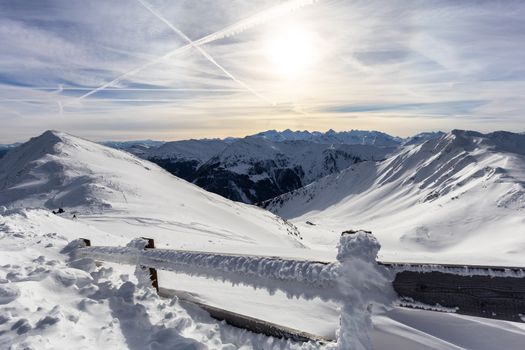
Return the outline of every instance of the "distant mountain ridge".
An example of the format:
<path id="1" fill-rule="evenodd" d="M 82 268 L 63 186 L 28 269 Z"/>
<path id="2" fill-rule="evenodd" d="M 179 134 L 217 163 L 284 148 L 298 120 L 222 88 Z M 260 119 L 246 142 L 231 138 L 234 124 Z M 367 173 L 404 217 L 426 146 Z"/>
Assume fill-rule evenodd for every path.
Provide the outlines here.
<path id="1" fill-rule="evenodd" d="M 377 131 L 354 130 L 338 132 L 331 129 L 325 132 L 294 131 L 287 129 L 282 131 L 270 130 L 243 138 L 207 139 L 195 139 L 169 142 L 149 140 L 129 141 L 107 141 L 100 144 L 129 152 L 143 159 L 150 160 L 174 175 L 196 184 L 205 189 L 230 199 L 247 203 L 258 203 L 306 185 L 324 176 L 338 172 L 357 162 L 382 159 L 400 147 L 407 144 L 416 144 L 441 135 L 440 133 L 424 133 L 405 139 L 393 136 Z"/>
<path id="2" fill-rule="evenodd" d="M 199 167 L 193 182 L 203 188 L 231 199 L 248 203 L 257 203 L 303 186 L 322 177 L 342 170 L 353 164 L 366 160 L 380 160 L 396 148 L 378 147 L 371 145 L 323 144 L 304 140 L 282 141 L 277 142 L 258 137 L 247 137 L 225 147 L 222 151 Z"/>
<path id="3" fill-rule="evenodd" d="M 10 150 L 19 146 L 22 143 L 16 143 L 12 144 L 0 144 L 0 159 L 4 157 L 7 153 Z"/>
<path id="4" fill-rule="evenodd" d="M 403 143 L 403 138 L 395 137 L 379 131 L 372 131 L 354 130 L 337 132 L 331 129 L 326 132 L 313 131 L 313 132 L 305 131 L 293 131 L 289 129 L 282 131 L 270 130 L 251 135 L 254 137 L 260 137 L 268 140 L 277 142 L 288 141 L 309 141 L 326 144 L 350 144 L 371 145 L 385 147 L 394 147 Z"/>
<path id="5" fill-rule="evenodd" d="M 354 163 L 369 160 L 379 160 L 407 142 L 414 144 L 439 136 L 441 133 L 424 133 L 405 139 L 393 136 L 377 131 L 354 130 L 338 132 L 331 129 L 325 132 L 294 131 L 287 129 L 282 131 L 270 130 L 242 138 L 238 138 L 187 140 L 166 142 L 156 146 L 142 142 L 116 143 L 117 147 L 128 151 L 142 158 L 150 160 L 177 176 L 194 183 L 205 189 L 222 195 L 230 199 L 247 203 L 257 203 L 298 188 L 324 176 L 340 171 Z"/>

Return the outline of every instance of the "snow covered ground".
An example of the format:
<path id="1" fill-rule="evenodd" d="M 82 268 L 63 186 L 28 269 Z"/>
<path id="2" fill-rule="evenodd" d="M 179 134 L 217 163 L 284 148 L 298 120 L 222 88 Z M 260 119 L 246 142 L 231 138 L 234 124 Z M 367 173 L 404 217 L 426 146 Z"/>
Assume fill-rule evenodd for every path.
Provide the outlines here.
<path id="1" fill-rule="evenodd" d="M 90 238 L 94 245 L 126 245 L 131 239 L 143 236 L 154 238 L 158 247 L 191 249 L 209 251 L 276 255 L 333 261 L 335 255 L 336 227 L 329 228 L 335 232 L 323 242 L 317 231 L 325 226 L 314 219 L 316 226 L 301 223 L 301 231 L 278 217 L 262 209 L 229 201 L 176 178 L 152 164 L 120 151 L 111 149 L 63 133 L 48 132 L 6 156 L 0 163 L 0 206 L 8 207 L 0 209 L 0 349 L 68 349 L 75 343 L 75 348 L 182 349 L 316 349 L 317 344 L 296 344 L 249 333 L 214 321 L 201 310 L 178 301 L 159 298 L 135 279 L 133 267 L 106 263 L 98 267 L 86 261 L 69 261 L 69 255 L 60 253 L 69 242 L 79 237 Z M 373 343 L 376 349 L 520 349 L 525 341 L 525 325 L 456 315 L 396 308 L 386 314 L 374 317 Z M 283 294 L 269 295 L 263 291 L 161 271 L 159 277 L 162 287 L 186 290 L 210 304 L 332 338 L 338 323 L 339 307 L 331 302 L 297 300 L 288 300 Z M 67 213 L 55 216 L 50 210 L 63 207 Z M 385 249 L 392 249 L 385 240 Z M 406 258 L 400 250 L 398 257 Z"/>
<path id="2" fill-rule="evenodd" d="M 285 349 L 299 348 L 300 345 L 254 335 L 214 321 L 202 311 L 177 301 L 158 298 L 152 291 L 136 285 L 133 267 L 106 264 L 97 268 L 78 263 L 68 265 L 68 256 L 59 253 L 71 239 L 81 236 L 89 236 L 94 242 L 108 239 L 112 235 L 83 222 L 60 217 L 43 210 L 12 210 L 0 216 L 1 237 L 0 254 L 0 348 L 25 349 L 69 349 L 73 343 L 79 349 L 109 348 L 148 349 Z M 520 349 L 525 339 L 525 325 L 456 315 L 403 309 L 395 309 L 384 316 L 375 316 L 372 338 L 376 349 L 474 349 L 493 350 L 504 344 L 506 349 Z M 335 304 L 318 301 L 289 300 L 279 293 L 270 297 L 266 292 L 163 272 L 159 277 L 162 286 L 191 291 L 200 299 L 217 306 L 330 337 L 334 335 L 339 313 Z M 115 236 L 116 242 L 123 244 L 125 240 Z M 313 343 L 302 348 L 317 348 Z"/>

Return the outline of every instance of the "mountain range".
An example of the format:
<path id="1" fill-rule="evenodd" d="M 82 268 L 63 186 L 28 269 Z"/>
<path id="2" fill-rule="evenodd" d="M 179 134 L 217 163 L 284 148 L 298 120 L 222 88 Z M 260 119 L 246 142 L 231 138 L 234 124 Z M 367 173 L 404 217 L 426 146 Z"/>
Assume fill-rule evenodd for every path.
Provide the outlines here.
<path id="1" fill-rule="evenodd" d="M 382 244 L 378 259 L 385 261 L 523 266 L 525 253 L 525 190 L 525 135 L 503 132 L 485 134 L 469 131 L 456 130 L 443 135 L 403 143 L 395 147 L 368 145 L 326 144 L 303 140 L 273 141 L 260 137 L 214 142 L 215 147 L 221 146 L 220 156 L 197 149 L 203 143 L 181 142 L 197 162 L 209 165 L 214 157 L 228 171 L 257 178 L 245 165 L 273 159 L 277 163 L 264 169 L 279 169 L 281 159 L 286 159 L 285 167 L 299 166 L 313 171 L 302 175 L 310 184 L 263 202 L 266 209 L 229 200 L 172 175 L 154 163 L 125 151 L 112 148 L 58 131 L 48 131 L 9 151 L 0 161 L 0 232 L 2 268 L 1 299 L 6 316 L 2 328 L 13 340 L 18 334 L 33 347 L 41 345 L 42 333 L 58 341 L 65 349 L 71 342 L 59 335 L 67 332 L 89 344 L 119 348 L 129 344 L 121 332 L 145 339 L 137 348 L 145 348 L 150 343 L 158 347 L 159 339 L 169 342 L 178 333 L 165 333 L 185 324 L 181 332 L 196 339 L 232 331 L 233 327 L 216 323 L 199 310 L 159 297 L 140 286 L 130 266 L 104 263 L 91 275 L 81 269 L 86 260 L 70 261 L 61 253 L 68 242 L 80 237 L 90 239 L 95 246 L 122 246 L 139 237 L 153 238 L 158 248 L 273 256 L 320 261 L 333 261 L 337 252 L 336 245 L 343 230 L 360 228 L 372 231 Z M 522 329 L 506 321 L 486 320 L 450 313 L 439 313 L 395 307 L 386 314 L 373 316 L 374 331 L 371 335 L 376 349 L 497 349 L 502 343 L 507 348 L 519 348 L 523 338 Z M 270 292 L 159 270 L 161 287 L 182 290 L 203 303 L 260 319 L 333 338 L 339 321 L 339 305 L 318 300 L 289 299 L 282 293 Z M 220 339 L 225 348 L 265 348 L 268 338 L 240 331 Z M 340 152 L 360 156 L 359 160 L 336 156 L 338 170 L 323 177 L 325 155 Z M 94 341 L 107 324 L 105 335 L 116 334 L 112 343 Z M 82 338 L 91 325 L 91 338 Z M 291 342 L 283 343 L 278 348 L 291 348 Z M 257 337 L 258 342 L 247 342 L 248 336 Z M 209 341 L 211 349 L 221 342 Z"/>
<path id="2" fill-rule="evenodd" d="M 427 133 L 403 140 L 398 146 L 379 146 L 368 144 L 327 144 L 310 140 L 275 140 L 257 135 L 240 139 L 175 141 L 145 147 L 146 151 L 138 156 L 56 131 L 50 131 L 10 150 L 0 162 L 0 204 L 7 207 L 68 208 L 68 212 L 94 216 L 109 211 L 121 217 L 155 216 L 159 223 L 180 227 L 181 233 L 194 231 L 192 223 L 199 217 L 199 237 L 213 236 L 220 242 L 224 234 L 243 241 L 238 232 L 253 232 L 253 242 L 266 242 L 269 234 L 292 245 L 301 245 L 301 237 L 318 245 L 334 247 L 340 232 L 354 227 L 373 230 L 383 243 L 382 255 L 385 260 L 398 260 L 401 250 L 404 258 L 413 261 L 456 261 L 468 256 L 469 261 L 498 264 L 521 263 L 525 242 L 520 233 L 525 231 L 525 135 L 501 131 L 487 134 L 471 131 L 454 130 L 449 133 Z M 238 202 L 257 203 L 277 215 L 272 215 L 265 211 Z M 201 240 L 181 235 L 189 245 Z M 172 176 L 169 172 L 177 174 L 188 181 Z"/>
<path id="3" fill-rule="evenodd" d="M 283 131 L 270 130 L 242 138 L 188 140 L 168 142 L 156 147 L 146 146 L 144 142 L 130 143 L 118 146 L 143 158 L 154 162 L 168 171 L 207 190 L 233 200 L 248 203 L 258 203 L 299 188 L 327 175 L 338 172 L 357 162 L 382 159 L 406 143 L 416 144 L 442 135 L 444 133 L 425 133 L 404 139 L 376 131 L 365 131 L 355 130 L 340 132 L 330 130 L 326 132 L 292 131 L 288 129 Z"/>
<path id="4" fill-rule="evenodd" d="M 357 163 L 339 173 L 330 175 L 301 188 L 282 195 L 263 203 L 264 207 L 298 225 L 308 223 L 314 225 L 317 233 L 325 232 L 324 240 L 331 235 L 333 244 L 337 237 L 332 232 L 340 232 L 351 227 L 365 227 L 377 233 L 380 238 L 390 243 L 390 252 L 382 251 L 386 259 L 396 259 L 395 252 L 401 250 L 414 252 L 410 260 L 454 260 L 459 256 L 475 255 L 470 259 L 486 264 L 489 257 L 496 263 L 501 259 L 517 259 L 525 263 L 520 256 L 525 250 L 525 177 L 525 135 L 507 132 L 497 132 L 486 134 L 470 131 L 455 130 L 440 137 L 431 139 L 421 144 L 404 146 L 388 158 L 379 162 L 369 161 Z"/>

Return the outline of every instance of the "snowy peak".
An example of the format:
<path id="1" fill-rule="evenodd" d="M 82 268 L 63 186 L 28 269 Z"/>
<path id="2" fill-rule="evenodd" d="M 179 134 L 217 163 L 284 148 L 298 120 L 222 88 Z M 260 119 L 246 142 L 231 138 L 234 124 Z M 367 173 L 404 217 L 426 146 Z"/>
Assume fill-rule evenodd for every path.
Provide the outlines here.
<path id="1" fill-rule="evenodd" d="M 512 243 L 512 235 L 525 230 L 525 222 L 521 213 L 525 210 L 525 135 L 506 132 L 497 132 L 486 134 L 471 131 L 455 130 L 447 134 L 420 144 L 405 147 L 384 161 L 357 163 L 339 173 L 325 177 L 309 185 L 266 202 L 265 207 L 286 218 L 337 226 L 335 230 L 343 230 L 347 223 L 372 230 L 390 242 L 397 239 L 402 248 L 436 252 L 442 249 L 465 244 L 461 249 L 468 250 L 476 241 L 475 237 L 492 240 L 495 233 Z M 513 247 L 502 244 L 501 255 Z"/>
<path id="2" fill-rule="evenodd" d="M 492 151 L 493 152 L 505 152 L 525 155 L 525 134 L 514 133 L 505 131 L 498 131 L 486 134 L 473 131 L 458 130 L 454 130 L 448 135 L 448 139 L 453 138 L 455 141 L 454 145 L 458 145 L 461 147 L 466 147 L 470 148 L 475 147 L 482 147 Z"/>
<path id="3" fill-rule="evenodd" d="M 0 205 L 15 206 L 31 206 L 52 208 L 63 207 L 77 207 L 82 206 L 97 211 L 111 206 L 109 201 L 116 193 L 131 188 L 112 180 L 116 176 L 110 171 L 114 167 L 120 166 L 122 170 L 133 166 L 141 171 L 149 169 L 143 162 L 129 153 L 113 149 L 58 131 L 50 130 L 37 137 L 33 138 L 10 152 L 6 156 L 0 163 Z"/>
<path id="4" fill-rule="evenodd" d="M 522 157 L 524 153 L 525 139 L 523 135 L 506 132 L 498 132 L 487 134 L 472 131 L 455 130 L 438 138 L 431 139 L 421 145 L 406 148 L 402 150 L 395 156 L 381 163 L 378 167 L 382 172 L 377 178 L 377 184 L 384 184 L 401 180 L 403 185 L 417 185 L 419 189 L 426 189 L 432 191 L 425 194 L 424 201 L 431 200 L 453 192 L 466 185 L 476 183 L 481 177 L 486 181 L 494 181 L 515 176 L 516 184 L 521 184 L 521 170 L 524 165 Z"/>
<path id="5" fill-rule="evenodd" d="M 277 243 L 297 247 L 302 246 L 297 239 L 299 234 L 296 228 L 271 213 L 255 207 L 235 203 L 173 176 L 154 164 L 123 151 L 114 149 L 57 131 L 48 131 L 13 150 L 0 163 L 0 206 L 11 208 L 40 208 L 51 209 L 64 208 L 69 215 L 76 212 L 79 216 L 100 215 L 119 215 L 126 221 L 136 222 L 140 230 L 145 226 L 161 226 L 171 234 L 188 234 L 186 241 L 205 243 L 212 238 L 217 241 L 237 241 L 243 244 Z"/>
<path id="6" fill-rule="evenodd" d="M 270 141 L 278 142 L 298 140 L 311 141 L 311 142 L 333 144 L 352 144 L 371 145 L 389 147 L 399 146 L 404 141 L 400 138 L 391 136 L 387 134 L 377 131 L 372 131 L 354 130 L 338 132 L 331 129 L 324 133 L 316 131 L 312 132 L 286 129 L 287 130 L 281 131 L 271 130 L 252 135 L 252 137 L 264 138 Z"/>
<path id="7" fill-rule="evenodd" d="M 429 140 L 439 138 L 446 134 L 445 133 L 440 131 L 436 132 L 426 132 L 420 133 L 410 137 L 406 138 L 403 143 L 404 146 L 415 145 L 423 143 Z"/>

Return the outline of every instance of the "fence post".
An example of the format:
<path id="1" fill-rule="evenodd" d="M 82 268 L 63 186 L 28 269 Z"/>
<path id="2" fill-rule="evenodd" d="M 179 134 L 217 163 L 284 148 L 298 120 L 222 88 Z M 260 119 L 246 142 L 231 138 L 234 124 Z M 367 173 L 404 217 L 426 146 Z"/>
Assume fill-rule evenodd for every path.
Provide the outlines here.
<path id="1" fill-rule="evenodd" d="M 369 231 L 358 230 L 360 231 L 346 231 L 342 233 L 338 247 L 337 259 L 340 265 L 340 269 L 338 285 L 343 299 L 340 318 L 340 326 L 337 336 L 337 348 L 341 350 L 367 350 L 373 348 L 370 336 L 370 332 L 372 328 L 372 312 L 384 311 L 393 301 L 395 297 L 391 282 L 393 278 L 392 274 L 384 267 L 377 264 L 376 257 L 381 245 Z"/>
<path id="2" fill-rule="evenodd" d="M 159 287 L 157 270 L 154 268 L 149 267 L 149 274 L 151 281 L 152 285 L 156 290 L 158 294 L 159 292 Z M 148 242 L 144 249 L 154 249 L 155 247 L 154 240 L 155 239 L 142 237 L 142 239 L 147 240 Z"/>

